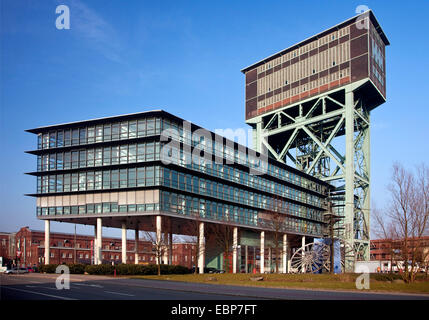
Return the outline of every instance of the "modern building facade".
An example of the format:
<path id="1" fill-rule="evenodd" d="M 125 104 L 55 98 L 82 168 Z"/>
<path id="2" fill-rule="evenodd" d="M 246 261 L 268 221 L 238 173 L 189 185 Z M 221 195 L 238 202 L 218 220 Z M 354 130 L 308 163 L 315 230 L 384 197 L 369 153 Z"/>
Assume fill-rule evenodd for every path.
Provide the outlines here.
<path id="1" fill-rule="evenodd" d="M 253 64 L 241 70 L 245 75 L 245 120 L 253 129 L 253 146 L 256 151 L 268 153 L 270 157 L 290 165 L 306 173 L 332 184 L 336 187 L 336 202 L 333 207 L 337 216 L 344 217 L 338 228 L 338 236 L 355 248 L 357 259 L 369 261 L 370 220 L 370 111 L 386 101 L 386 47 L 390 43 L 373 13 L 369 10 L 323 31 Z"/>
<path id="2" fill-rule="evenodd" d="M 26 131 L 37 135 L 37 149 L 27 152 L 37 156 L 37 170 L 29 173 L 37 178 L 37 190 L 29 195 L 36 198 L 37 218 L 45 221 L 45 242 L 50 242 L 50 221 L 57 221 L 89 225 L 94 225 L 95 263 L 101 263 L 102 227 L 122 228 L 125 242 L 127 229 L 135 230 L 137 238 L 139 230 L 154 232 L 156 236 L 156 243 L 165 247 L 165 261 L 171 261 L 173 255 L 172 234 L 184 234 L 198 237 L 198 266 L 202 272 L 204 266 L 212 264 L 220 265 L 219 259 L 223 252 L 205 246 L 212 234 L 210 230 L 214 224 L 232 226 L 233 271 L 238 272 L 242 248 L 257 247 L 259 258 L 259 271 L 265 271 L 264 264 L 269 250 L 264 250 L 266 245 L 271 246 L 270 234 L 275 230 L 282 233 L 282 249 L 288 248 L 282 255 L 282 265 L 285 272 L 287 255 L 291 248 L 301 246 L 305 238 L 322 237 L 327 196 L 331 186 L 327 183 L 227 139 L 161 110 L 145 112 L 42 127 Z M 277 229 L 273 224 L 273 215 L 278 215 L 280 223 Z M 49 250 L 45 250 L 45 264 L 51 260 Z M 122 251 L 122 261 L 126 262 L 126 250 Z"/>

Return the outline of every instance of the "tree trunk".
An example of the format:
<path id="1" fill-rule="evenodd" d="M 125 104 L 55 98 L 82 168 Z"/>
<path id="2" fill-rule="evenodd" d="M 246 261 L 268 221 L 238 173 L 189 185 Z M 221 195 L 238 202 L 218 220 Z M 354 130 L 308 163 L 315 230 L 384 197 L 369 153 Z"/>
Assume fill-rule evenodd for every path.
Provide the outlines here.
<path id="1" fill-rule="evenodd" d="M 393 257 L 394 251 L 392 241 L 391 239 L 390 244 L 390 254 L 391 252 L 390 257 L 390 272 L 392 275 L 393 271 Z"/>
<path id="2" fill-rule="evenodd" d="M 426 272 L 426 281 L 428 278 L 429 264 L 426 263 L 425 266 L 426 271 L 425 269 Z"/>

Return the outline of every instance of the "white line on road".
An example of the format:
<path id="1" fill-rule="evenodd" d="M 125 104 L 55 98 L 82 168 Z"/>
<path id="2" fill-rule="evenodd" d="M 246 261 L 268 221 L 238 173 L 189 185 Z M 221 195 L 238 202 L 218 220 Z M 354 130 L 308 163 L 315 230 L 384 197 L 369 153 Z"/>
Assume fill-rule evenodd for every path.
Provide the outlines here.
<path id="1" fill-rule="evenodd" d="M 42 293 L 33 291 L 26 290 L 14 288 L 9 287 L 5 286 L 3 286 L 3 288 L 28 293 L 40 295 L 54 298 L 58 299 L 67 300 L 76 300 L 76 299 L 64 297 L 47 294 Z"/>
<path id="2" fill-rule="evenodd" d="M 79 283 L 74 283 L 74 285 L 79 286 L 86 286 L 90 287 L 103 288 L 103 286 L 94 284 L 87 284 L 81 283 L 77 284 Z"/>
<path id="3" fill-rule="evenodd" d="M 42 288 L 49 289 L 50 290 L 54 290 L 58 291 L 60 289 L 49 287 L 39 287 Z"/>
<path id="4" fill-rule="evenodd" d="M 108 293 L 114 294 L 128 296 L 134 296 L 136 295 L 121 293 L 117 292 L 105 291 L 103 292 Z"/>

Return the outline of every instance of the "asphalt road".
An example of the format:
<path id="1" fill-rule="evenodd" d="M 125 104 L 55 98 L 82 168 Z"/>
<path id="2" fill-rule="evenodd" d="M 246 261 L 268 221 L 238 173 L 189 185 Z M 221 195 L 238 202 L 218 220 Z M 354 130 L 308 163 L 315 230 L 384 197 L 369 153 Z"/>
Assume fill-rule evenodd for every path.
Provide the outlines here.
<path id="1" fill-rule="evenodd" d="M 57 290 L 55 282 L 57 276 L 50 274 L 37 274 L 7 275 L 1 274 L 0 279 L 0 300 L 250 300 L 271 299 L 294 300 L 429 300 L 429 295 L 376 293 L 293 289 L 263 288 L 192 283 L 168 281 L 116 278 L 101 276 L 79 275 L 70 275 L 70 289 Z"/>

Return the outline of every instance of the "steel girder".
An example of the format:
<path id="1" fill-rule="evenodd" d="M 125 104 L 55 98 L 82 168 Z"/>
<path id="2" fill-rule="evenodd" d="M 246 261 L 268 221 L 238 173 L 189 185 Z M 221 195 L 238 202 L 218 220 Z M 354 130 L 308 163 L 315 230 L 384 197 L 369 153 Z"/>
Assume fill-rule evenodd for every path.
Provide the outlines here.
<path id="1" fill-rule="evenodd" d="M 303 171 L 335 185 L 337 189 L 345 191 L 344 212 L 344 230 L 342 236 L 344 240 L 353 244 L 359 260 L 369 260 L 369 244 L 370 174 L 370 123 L 369 108 L 355 92 L 362 83 L 356 82 L 317 96 L 258 117 L 253 127 L 254 148 L 260 152 L 268 151 L 269 155 L 279 161 L 290 164 Z"/>

